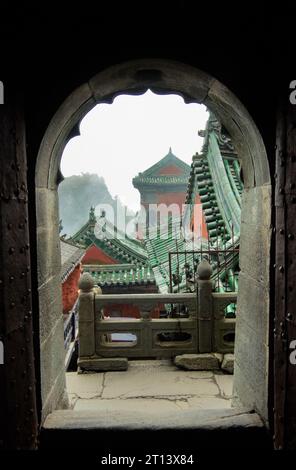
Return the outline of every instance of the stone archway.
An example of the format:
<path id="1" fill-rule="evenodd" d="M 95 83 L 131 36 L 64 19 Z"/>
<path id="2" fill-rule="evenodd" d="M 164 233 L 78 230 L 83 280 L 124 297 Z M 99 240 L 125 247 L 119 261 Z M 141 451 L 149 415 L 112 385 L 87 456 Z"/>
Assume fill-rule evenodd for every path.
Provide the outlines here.
<path id="1" fill-rule="evenodd" d="M 264 420 L 268 421 L 268 383 L 269 291 L 270 285 L 269 272 L 271 237 L 271 186 L 268 160 L 262 138 L 252 118 L 239 100 L 220 82 L 195 68 L 176 62 L 157 59 L 144 59 L 116 65 L 100 73 L 74 91 L 61 106 L 50 122 L 41 144 L 37 160 L 36 179 L 38 266 L 41 345 L 41 376 L 43 420 L 51 410 L 63 406 L 65 385 L 63 333 L 59 271 L 60 266 L 58 204 L 57 188 L 59 181 L 61 156 L 67 142 L 74 134 L 82 117 L 98 103 L 110 103 L 120 94 L 142 94 L 148 89 L 160 94 L 173 93 L 181 95 L 186 103 L 193 102 L 204 104 L 215 113 L 230 134 L 242 161 L 244 176 L 244 190 L 242 202 L 240 257 L 240 286 L 238 296 L 238 315 L 236 329 L 234 392 L 241 404 L 256 409 Z"/>

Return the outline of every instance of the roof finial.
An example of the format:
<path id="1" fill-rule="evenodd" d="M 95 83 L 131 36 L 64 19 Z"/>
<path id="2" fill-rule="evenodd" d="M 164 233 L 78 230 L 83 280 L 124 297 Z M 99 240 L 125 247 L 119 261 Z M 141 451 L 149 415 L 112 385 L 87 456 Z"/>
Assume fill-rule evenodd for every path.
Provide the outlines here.
<path id="1" fill-rule="evenodd" d="M 170 145 L 169 150 L 169 154 L 172 154 L 172 149 Z"/>
<path id="2" fill-rule="evenodd" d="M 95 209 L 95 207 L 93 206 L 90 207 L 89 217 L 89 221 L 92 222 L 96 222 Z"/>

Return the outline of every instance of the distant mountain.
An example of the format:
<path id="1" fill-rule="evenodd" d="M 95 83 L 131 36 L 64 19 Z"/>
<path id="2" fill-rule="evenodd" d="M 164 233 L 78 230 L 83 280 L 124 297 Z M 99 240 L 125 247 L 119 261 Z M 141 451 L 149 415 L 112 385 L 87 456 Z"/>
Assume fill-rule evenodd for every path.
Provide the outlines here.
<path id="1" fill-rule="evenodd" d="M 59 217 L 62 222 L 62 226 L 61 235 L 66 234 L 68 236 L 72 235 L 80 229 L 88 220 L 90 207 L 93 206 L 95 207 L 99 204 L 110 204 L 116 211 L 117 202 L 117 198 L 112 198 L 103 177 L 98 176 L 97 174 L 84 173 L 80 175 L 75 175 L 65 178 L 60 184 L 58 189 L 59 201 Z M 119 199 L 118 201 L 119 205 L 123 206 Z M 134 215 L 128 210 L 128 214 Z"/>

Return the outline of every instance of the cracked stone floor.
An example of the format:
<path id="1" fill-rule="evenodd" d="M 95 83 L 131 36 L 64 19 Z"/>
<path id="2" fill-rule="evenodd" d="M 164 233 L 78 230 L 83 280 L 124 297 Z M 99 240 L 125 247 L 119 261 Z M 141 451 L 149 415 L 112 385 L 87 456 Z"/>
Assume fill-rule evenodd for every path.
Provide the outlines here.
<path id="1" fill-rule="evenodd" d="M 217 371 L 188 371 L 179 369 L 168 360 L 131 360 L 127 371 L 88 373 L 77 374 L 76 372 L 66 373 L 67 387 L 70 403 L 74 410 L 101 410 L 113 412 L 128 411 L 134 412 L 148 410 L 152 413 L 179 411 L 189 409 L 223 409 L 231 407 L 233 376 L 224 374 Z"/>

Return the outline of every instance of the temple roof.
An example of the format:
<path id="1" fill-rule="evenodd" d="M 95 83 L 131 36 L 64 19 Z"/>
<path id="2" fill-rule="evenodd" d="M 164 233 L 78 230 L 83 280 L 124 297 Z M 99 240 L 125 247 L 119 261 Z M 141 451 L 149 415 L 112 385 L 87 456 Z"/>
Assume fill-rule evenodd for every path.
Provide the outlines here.
<path id="1" fill-rule="evenodd" d="M 78 243 L 86 249 L 90 247 L 95 246 L 102 250 L 107 256 L 113 259 L 117 263 L 113 264 L 84 265 L 84 270 L 90 272 L 96 282 L 100 287 L 109 286 L 115 287 L 130 286 L 129 287 L 155 284 L 154 274 L 149 262 L 147 251 L 144 244 L 138 240 L 133 238 L 129 238 L 125 233 L 113 225 L 104 217 L 96 217 L 94 208 L 90 208 L 89 219 L 79 231 L 70 238 L 71 242 Z"/>
<path id="2" fill-rule="evenodd" d="M 170 253 L 179 251 L 179 255 L 171 256 L 171 272 L 175 274 L 178 270 L 182 271 L 186 262 L 192 264 L 193 258 L 192 254 L 185 254 L 182 252 L 201 248 L 200 247 L 200 241 L 197 246 L 192 241 L 185 240 L 182 234 L 181 227 L 180 218 L 175 217 L 167 224 L 150 229 L 149 237 L 145 241 L 150 263 L 153 270 L 155 279 L 161 293 L 167 293 L 170 289 L 170 277 L 169 254 Z"/>
<path id="3" fill-rule="evenodd" d="M 162 237 L 151 236 L 145 241 L 151 265 L 153 269 L 155 278 L 161 292 L 167 292 L 170 287 L 170 277 L 169 252 L 179 252 L 178 256 L 171 256 L 171 273 L 180 275 L 180 282 L 178 289 L 187 290 L 184 266 L 187 262 L 193 269 L 198 254 L 187 253 L 193 251 L 221 248 L 225 249 L 229 248 L 233 249 L 239 247 L 241 194 L 243 186 L 240 176 L 240 166 L 238 156 L 230 138 L 214 115 L 210 113 L 205 131 L 199 133 L 204 137 L 204 141 L 201 155 L 197 154 L 193 157 L 188 185 L 186 200 L 187 210 L 192 211 L 196 200 L 196 195 L 200 196 L 201 202 L 209 236 L 209 242 L 201 239 L 194 242 L 186 240 L 181 236 L 177 238 L 170 236 L 166 236 L 164 227 L 162 230 Z M 219 274 L 219 278 L 223 278 L 237 266 L 238 256 L 230 254 L 225 256 L 225 271 Z M 181 235 L 180 220 L 175 219 L 173 223 L 173 234 L 179 229 Z M 220 281 L 218 290 L 223 291 L 225 282 Z M 215 262 L 213 266 L 213 279 L 217 278 Z M 232 283 L 237 284 L 236 277 Z"/>
<path id="4" fill-rule="evenodd" d="M 85 253 L 85 249 L 78 247 L 72 243 L 61 239 L 60 241 L 61 253 L 61 278 L 62 282 L 66 282 L 65 281 L 73 271 L 78 264 L 79 264 L 83 257 Z"/>
<path id="5" fill-rule="evenodd" d="M 102 265 L 88 266 L 84 267 L 84 271 L 89 272 L 95 280 L 96 284 L 102 287 L 110 286 L 114 287 L 131 286 L 140 286 L 152 284 L 155 284 L 154 272 L 150 266 L 145 267 L 141 267 L 130 264 L 114 264 L 112 265 Z"/>
<path id="6" fill-rule="evenodd" d="M 154 185 L 158 186 L 169 185 L 187 185 L 188 179 L 190 172 L 190 166 L 174 155 L 170 146 L 168 154 L 155 164 L 153 165 L 143 172 L 140 172 L 132 181 L 135 188 L 139 188 L 146 185 Z"/>
<path id="7" fill-rule="evenodd" d="M 79 231 L 70 238 L 71 241 L 86 248 L 94 244 L 108 255 L 119 263 L 131 263 L 143 265 L 146 265 L 148 261 L 147 253 L 143 243 L 136 239 L 128 237 L 125 233 L 113 225 L 104 217 L 96 217 L 93 208 L 90 209 L 89 219 Z"/>
<path id="8" fill-rule="evenodd" d="M 194 241 L 184 239 L 181 232 L 180 219 L 172 219 L 169 228 L 160 227 L 150 228 L 149 237 L 144 242 L 128 237 L 103 217 L 97 218 L 92 207 L 88 222 L 71 238 L 71 242 L 78 243 L 85 248 L 94 244 L 117 262 L 112 268 L 100 266 L 94 274 L 99 285 L 117 285 L 155 282 L 161 292 L 167 292 L 170 288 L 169 252 L 179 251 L 179 256 L 171 256 L 171 273 L 180 275 L 181 281 L 177 288 L 186 289 L 186 274 L 183 267 L 187 263 L 194 267 L 196 254 L 187 252 L 210 248 L 211 245 L 216 248 L 238 247 L 239 244 L 242 182 L 240 178 L 240 165 L 238 156 L 230 138 L 214 115 L 211 112 L 205 131 L 199 132 L 204 138 L 202 153 L 193 157 L 191 167 L 174 155 L 171 150 L 164 158 L 133 179 L 134 186 L 139 188 L 145 185 L 182 184 L 187 183 L 186 209 L 191 211 L 199 194 L 209 236 L 209 242 L 204 240 Z M 227 269 L 232 270 L 238 259 L 227 261 Z M 162 230 L 160 236 L 152 231 Z M 177 231 L 181 236 L 176 237 Z"/>
<path id="9" fill-rule="evenodd" d="M 221 237 L 226 241 L 235 235 L 239 236 L 240 230 L 241 196 L 243 185 L 240 176 L 240 162 L 230 137 L 220 123 L 211 112 L 210 117 L 207 123 L 206 130 L 199 133 L 204 137 L 204 141 L 201 155 L 197 154 L 193 157 L 187 191 L 186 204 L 192 206 L 194 205 L 196 194 L 199 194 L 204 214 L 210 240 L 214 241 L 217 237 Z"/>
<path id="10" fill-rule="evenodd" d="M 238 247 L 238 238 L 234 237 L 233 241 L 231 241 L 218 248 L 227 248 L 231 251 L 224 255 L 222 260 L 216 256 L 216 246 L 211 246 L 208 240 L 200 238 L 194 240 L 184 237 L 184 231 L 180 228 L 181 224 L 180 218 L 174 218 L 171 222 L 169 230 L 165 225 L 150 231 L 150 236 L 145 241 L 151 266 L 153 270 L 156 283 L 161 293 L 174 292 L 194 291 L 196 288 L 196 282 L 197 278 L 196 271 L 197 266 L 204 256 L 208 257 L 207 250 L 211 249 L 211 263 L 213 271 L 212 278 L 214 285 L 219 286 L 219 291 L 223 292 L 225 281 L 229 273 L 237 266 L 238 260 L 238 254 L 232 250 Z M 191 281 L 187 279 L 186 270 L 186 265 L 190 273 Z M 220 271 L 221 263 L 224 263 L 225 267 Z M 231 282 L 236 283 L 236 279 L 231 279 Z M 161 230 L 161 235 L 157 231 Z M 235 276 L 232 272 L 231 277 Z"/>

